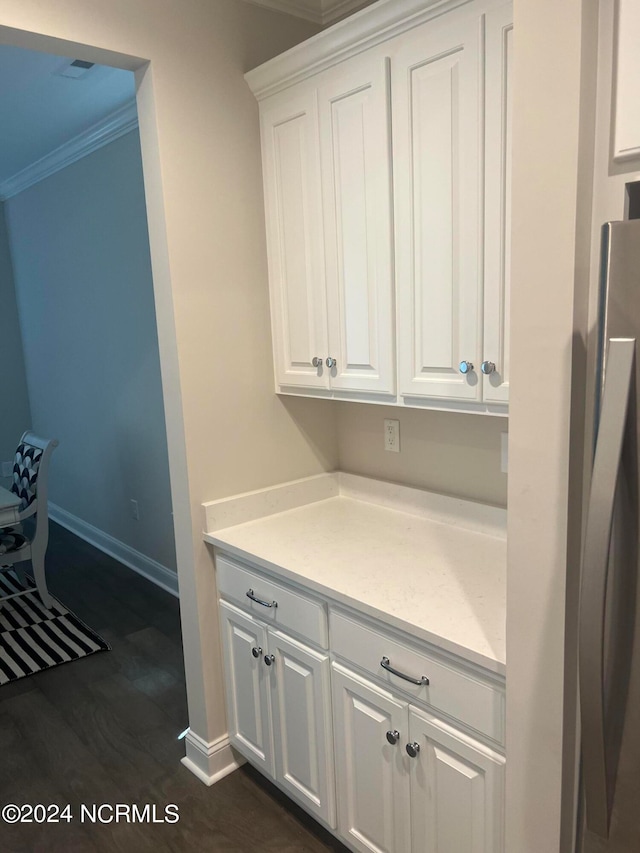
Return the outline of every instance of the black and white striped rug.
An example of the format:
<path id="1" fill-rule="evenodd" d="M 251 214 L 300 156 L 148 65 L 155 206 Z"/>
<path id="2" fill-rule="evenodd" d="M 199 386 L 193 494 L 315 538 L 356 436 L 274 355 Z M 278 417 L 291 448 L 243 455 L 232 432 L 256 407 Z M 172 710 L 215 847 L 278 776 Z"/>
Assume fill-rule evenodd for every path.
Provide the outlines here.
<path id="1" fill-rule="evenodd" d="M 102 651 L 111 649 L 109 645 L 97 634 L 85 625 L 56 599 L 51 610 L 46 609 L 35 591 L 19 597 L 3 601 L 2 596 L 26 589 L 12 572 L 0 572 L 0 686 L 46 669 Z"/>

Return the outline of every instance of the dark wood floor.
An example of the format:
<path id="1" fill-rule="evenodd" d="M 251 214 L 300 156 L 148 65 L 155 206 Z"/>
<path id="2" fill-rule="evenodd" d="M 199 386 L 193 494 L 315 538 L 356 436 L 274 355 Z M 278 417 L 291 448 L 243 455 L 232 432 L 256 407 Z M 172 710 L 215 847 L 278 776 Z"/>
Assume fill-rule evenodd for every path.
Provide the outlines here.
<path id="1" fill-rule="evenodd" d="M 0 807 L 6 804 L 70 804 L 75 819 L 70 823 L 8 825 L 0 820 L 0 852 L 5 853 L 91 853 L 95 851 L 133 853 L 172 851 L 219 851 L 223 853 L 316 853 L 347 850 L 247 765 L 208 789 L 179 763 L 185 748 L 175 737 L 188 725 L 178 603 L 176 599 L 52 522 L 47 571 L 51 592 L 113 645 L 111 650 L 0 687 Z M 169 803 L 178 805 L 180 820 L 175 824 L 80 823 L 81 804 L 154 804 L 159 818 Z"/>

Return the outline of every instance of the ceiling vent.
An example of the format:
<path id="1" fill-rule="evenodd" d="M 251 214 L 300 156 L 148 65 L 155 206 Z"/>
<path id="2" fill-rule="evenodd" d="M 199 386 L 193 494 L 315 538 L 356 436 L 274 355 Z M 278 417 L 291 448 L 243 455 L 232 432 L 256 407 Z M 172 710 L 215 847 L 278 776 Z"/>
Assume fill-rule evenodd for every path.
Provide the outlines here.
<path id="1" fill-rule="evenodd" d="M 54 72 L 54 75 L 75 79 L 79 79 L 83 77 L 94 67 L 95 63 L 90 62 L 79 59 L 77 59 L 70 62 L 67 60 L 61 68 Z"/>

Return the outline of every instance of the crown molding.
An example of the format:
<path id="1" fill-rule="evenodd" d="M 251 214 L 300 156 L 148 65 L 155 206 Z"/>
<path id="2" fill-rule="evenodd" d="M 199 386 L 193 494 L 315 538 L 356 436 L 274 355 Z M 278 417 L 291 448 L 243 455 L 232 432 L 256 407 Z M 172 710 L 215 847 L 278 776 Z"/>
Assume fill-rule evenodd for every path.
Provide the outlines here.
<path id="1" fill-rule="evenodd" d="M 246 0 L 252 5 L 263 7 L 300 18 L 322 26 L 323 22 L 322 10 L 320 4 L 320 0 Z"/>
<path id="2" fill-rule="evenodd" d="M 138 124 L 137 107 L 134 99 L 86 130 L 4 181 L 0 183 L 0 201 L 5 201 L 71 164 L 137 128 Z"/>
<path id="3" fill-rule="evenodd" d="M 246 81 L 258 100 L 266 98 L 363 51 L 403 33 L 454 8 L 465 5 L 474 0 L 380 0 L 373 4 L 342 20 L 325 30 L 245 74 Z M 337 9 L 339 2 L 333 1 L 332 6 Z"/>
<path id="4" fill-rule="evenodd" d="M 372 0 L 247 0 L 247 2 L 304 19 L 324 27 L 330 25 L 340 18 L 362 7 Z"/>

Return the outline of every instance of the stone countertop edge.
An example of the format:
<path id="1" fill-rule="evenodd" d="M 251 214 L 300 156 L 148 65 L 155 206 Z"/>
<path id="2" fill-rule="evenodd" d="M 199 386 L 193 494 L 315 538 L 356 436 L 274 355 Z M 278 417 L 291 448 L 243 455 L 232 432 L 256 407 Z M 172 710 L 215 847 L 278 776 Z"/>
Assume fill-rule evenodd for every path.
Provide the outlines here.
<path id="1" fill-rule="evenodd" d="M 478 650 L 429 630 L 423 626 L 386 611 L 323 582 L 320 576 L 312 577 L 267 559 L 228 540 L 233 528 L 251 521 L 259 521 L 273 515 L 284 517 L 290 511 L 319 501 L 323 502 L 334 497 L 345 497 L 440 524 L 460 526 L 473 533 L 499 540 L 505 539 L 507 510 L 441 496 L 411 488 L 336 472 L 280 485 L 276 487 L 204 504 L 206 521 L 214 521 L 213 528 L 204 533 L 204 539 L 228 554 L 261 568 L 282 579 L 307 588 L 339 605 L 343 605 L 452 654 L 500 677 L 507 673 L 503 655 L 489 656 Z"/>
<path id="2" fill-rule="evenodd" d="M 308 589 L 338 605 L 342 605 L 397 630 L 410 637 L 421 640 L 458 658 L 475 665 L 486 671 L 502 678 L 506 677 L 506 664 L 502 661 L 488 656 L 427 630 L 422 626 L 411 623 L 324 584 L 320 581 L 299 575 L 294 571 L 278 565 L 229 543 L 213 534 L 205 534 L 204 539 L 225 553 L 259 569 L 263 569 L 281 580 L 293 583 Z"/>

